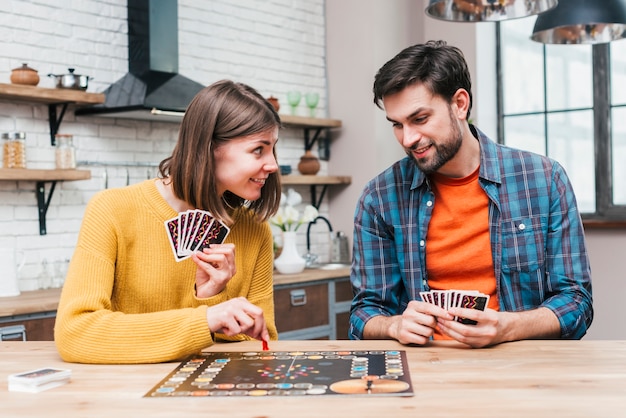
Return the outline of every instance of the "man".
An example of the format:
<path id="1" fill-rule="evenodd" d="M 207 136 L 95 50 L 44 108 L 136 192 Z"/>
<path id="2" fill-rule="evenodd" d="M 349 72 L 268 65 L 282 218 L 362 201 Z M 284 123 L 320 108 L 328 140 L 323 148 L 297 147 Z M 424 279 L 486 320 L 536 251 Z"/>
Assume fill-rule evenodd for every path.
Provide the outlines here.
<path id="1" fill-rule="evenodd" d="M 468 122 L 472 104 L 471 79 L 462 51 L 441 41 L 431 41 L 405 49 L 383 66 L 376 75 L 374 85 L 374 103 L 386 112 L 395 136 L 408 155 L 368 182 L 360 198 L 355 213 L 354 260 L 351 278 L 354 293 L 350 321 L 350 339 L 395 339 L 404 344 L 425 344 L 431 339 L 453 339 L 473 347 L 483 347 L 514 340 L 549 338 L 580 339 L 586 332 L 593 319 L 590 270 L 583 228 L 572 187 L 563 168 L 556 162 L 542 156 L 496 144 Z M 491 296 L 485 311 L 459 308 L 445 309 L 421 300 L 419 292 L 440 289 L 476 290 Z M 455 321 L 456 316 L 477 322 L 473 325 Z"/>

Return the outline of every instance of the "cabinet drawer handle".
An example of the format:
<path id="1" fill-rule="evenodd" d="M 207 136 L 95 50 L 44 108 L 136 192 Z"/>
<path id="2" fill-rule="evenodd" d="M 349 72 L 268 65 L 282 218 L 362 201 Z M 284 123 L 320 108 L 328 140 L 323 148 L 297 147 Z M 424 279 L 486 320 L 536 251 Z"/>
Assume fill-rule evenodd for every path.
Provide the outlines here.
<path id="1" fill-rule="evenodd" d="M 0 341 L 8 340 L 17 338 L 21 337 L 23 341 L 26 341 L 26 331 L 24 325 L 14 325 L 0 328 Z"/>
<path id="2" fill-rule="evenodd" d="M 307 303 L 306 290 L 302 289 L 298 289 L 290 291 L 291 305 L 294 306 L 302 306 L 306 304 Z"/>

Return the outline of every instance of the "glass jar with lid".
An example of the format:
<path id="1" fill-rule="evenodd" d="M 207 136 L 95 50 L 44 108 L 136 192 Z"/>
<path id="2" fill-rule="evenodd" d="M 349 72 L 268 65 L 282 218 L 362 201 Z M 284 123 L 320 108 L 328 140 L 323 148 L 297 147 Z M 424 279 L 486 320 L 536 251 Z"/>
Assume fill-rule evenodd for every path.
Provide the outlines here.
<path id="1" fill-rule="evenodd" d="M 55 163 L 57 169 L 75 169 L 76 167 L 75 149 L 73 143 L 73 136 L 69 134 L 56 134 L 55 137 L 56 142 L 55 157 Z"/>
<path id="2" fill-rule="evenodd" d="M 5 168 L 26 168 L 26 153 L 25 132 L 9 132 L 2 134 L 2 158 L 3 162 L 2 166 Z"/>

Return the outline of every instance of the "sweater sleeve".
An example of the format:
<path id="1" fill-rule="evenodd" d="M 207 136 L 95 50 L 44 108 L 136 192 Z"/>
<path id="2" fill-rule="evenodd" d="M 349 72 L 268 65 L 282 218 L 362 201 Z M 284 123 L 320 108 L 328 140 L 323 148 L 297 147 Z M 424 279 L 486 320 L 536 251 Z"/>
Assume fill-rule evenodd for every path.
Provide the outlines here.
<path id="1" fill-rule="evenodd" d="M 55 341 L 59 352 L 64 361 L 90 363 L 150 363 L 176 360 L 198 351 L 212 343 L 206 320 L 206 305 L 194 305 L 192 288 L 195 264 L 190 260 L 177 264 L 168 253 L 168 243 L 161 220 L 145 208 L 137 207 L 140 197 L 112 190 L 94 197 L 87 207 L 77 244 L 65 281 L 58 309 L 55 327 Z"/>

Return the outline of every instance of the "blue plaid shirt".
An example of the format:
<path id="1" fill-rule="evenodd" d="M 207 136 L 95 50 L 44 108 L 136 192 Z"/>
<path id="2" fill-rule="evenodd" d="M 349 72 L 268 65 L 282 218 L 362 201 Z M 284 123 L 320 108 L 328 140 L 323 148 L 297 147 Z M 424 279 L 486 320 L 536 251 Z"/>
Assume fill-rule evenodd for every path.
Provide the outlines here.
<path id="1" fill-rule="evenodd" d="M 554 312 L 560 322 L 562 339 L 581 339 L 593 320 L 590 267 L 586 248 L 583 228 L 572 187 L 562 166 L 546 157 L 497 144 L 473 127 L 471 127 L 480 144 L 480 161 L 479 182 L 489 199 L 489 225 L 500 311 L 524 311 L 543 306 Z M 428 227 L 435 199 L 427 178 L 417 167 L 412 158 L 406 156 L 369 182 L 364 189 L 355 210 L 354 257 L 351 278 L 354 294 L 350 318 L 350 339 L 362 339 L 364 324 L 372 317 L 380 315 L 388 316 L 402 314 L 410 300 L 419 300 L 419 291 L 428 290 L 428 276 L 425 263 Z"/>

